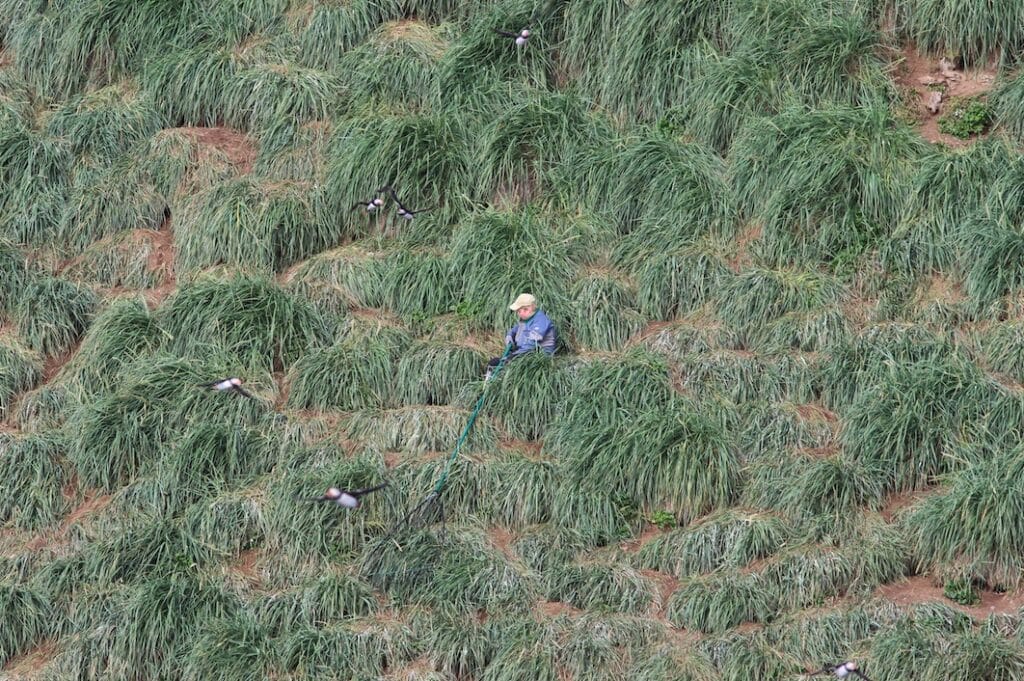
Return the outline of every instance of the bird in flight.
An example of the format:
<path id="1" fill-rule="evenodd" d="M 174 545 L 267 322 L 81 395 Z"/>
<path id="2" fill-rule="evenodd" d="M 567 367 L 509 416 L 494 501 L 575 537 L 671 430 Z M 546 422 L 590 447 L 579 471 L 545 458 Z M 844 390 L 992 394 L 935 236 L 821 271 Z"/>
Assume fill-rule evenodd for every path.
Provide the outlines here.
<path id="1" fill-rule="evenodd" d="M 810 673 L 810 677 L 823 674 L 833 674 L 836 678 L 843 679 L 852 676 L 856 676 L 865 681 L 871 681 L 865 674 L 861 672 L 856 662 L 849 661 L 837 665 L 831 664 L 827 664 L 820 670 Z"/>
<path id="2" fill-rule="evenodd" d="M 381 194 L 392 190 L 389 186 L 385 186 L 380 188 L 376 191 L 371 199 L 359 201 L 352 206 L 351 210 L 362 208 L 371 214 L 383 206 L 384 200 L 381 196 Z"/>
<path id="3" fill-rule="evenodd" d="M 329 487 L 323 495 L 319 497 L 306 499 L 308 501 L 316 502 L 320 503 L 325 502 L 333 502 L 340 506 L 351 509 L 357 509 L 361 504 L 361 497 L 372 492 L 379 490 L 387 486 L 388 482 L 384 482 L 376 486 L 354 490 L 344 490 L 337 487 Z"/>
<path id="4" fill-rule="evenodd" d="M 528 28 L 524 28 L 517 32 L 511 32 L 499 29 L 494 29 L 496 33 L 505 37 L 513 39 L 517 46 L 522 47 L 526 45 L 531 35 L 531 30 Z"/>
<path id="5" fill-rule="evenodd" d="M 430 208 L 413 210 L 406 207 L 399 199 L 394 189 L 390 187 L 385 188 L 398 207 L 397 213 L 401 217 L 407 220 L 413 219 L 417 214 L 431 210 Z"/>
<path id="6" fill-rule="evenodd" d="M 198 384 L 202 387 L 218 391 L 218 392 L 229 391 L 233 391 L 247 398 L 253 398 L 252 394 L 242 388 L 242 379 L 235 377 L 221 379 L 207 383 Z"/>

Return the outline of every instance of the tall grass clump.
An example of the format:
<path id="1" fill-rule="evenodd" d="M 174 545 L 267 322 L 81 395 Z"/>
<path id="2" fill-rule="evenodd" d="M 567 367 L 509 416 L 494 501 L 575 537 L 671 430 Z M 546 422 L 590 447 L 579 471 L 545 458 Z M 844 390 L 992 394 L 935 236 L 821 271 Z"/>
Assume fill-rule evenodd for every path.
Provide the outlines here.
<path id="1" fill-rule="evenodd" d="M 333 623 L 323 628 L 305 626 L 295 627 L 280 643 L 280 664 L 282 670 L 298 675 L 326 676 L 339 674 L 346 678 L 381 678 L 385 669 L 400 668 L 415 657 L 415 643 L 408 625 L 400 621 L 369 620 L 364 622 L 346 623 Z"/>
<path id="2" fill-rule="evenodd" d="M 10 522 L 17 528 L 39 529 L 55 522 L 68 510 L 69 504 L 63 493 L 65 486 L 71 481 L 69 467 L 65 458 L 66 442 L 55 431 L 18 437 L 5 433 L 0 440 L 0 479 L 4 480 L 4 494 L 0 503 L 0 523 Z"/>
<path id="3" fill-rule="evenodd" d="M 532 2 L 517 1 L 478 5 L 480 9 L 446 52 L 440 63 L 440 90 L 456 107 L 470 106 L 483 109 L 478 98 L 482 94 L 493 96 L 508 88 L 509 83 L 541 89 L 549 89 L 553 80 L 554 61 L 551 50 L 558 40 L 556 29 L 557 19 L 551 12 L 540 12 Z M 495 32 L 496 26 L 512 32 L 522 29 L 529 22 L 533 21 L 528 49 L 522 49 L 510 39 Z M 481 87 L 480 83 L 488 83 L 491 87 Z"/>
<path id="4" fill-rule="evenodd" d="M 199 270 L 218 264 L 234 265 L 269 273 L 281 270 L 296 261 L 305 259 L 334 245 L 340 237 L 337 231 L 322 218 L 308 196 L 309 187 L 291 183 L 260 183 L 247 177 L 215 186 L 193 197 L 179 214 L 175 222 L 176 265 L 179 271 Z"/>
<path id="5" fill-rule="evenodd" d="M 466 410 L 447 407 L 413 406 L 379 411 L 364 411 L 353 414 L 348 424 L 347 433 L 353 439 L 384 451 L 396 451 L 414 454 L 446 451 L 453 447 L 465 427 L 469 414 Z M 465 444 L 467 450 L 489 451 L 496 447 L 498 434 L 490 417 L 480 414 L 469 434 Z"/>
<path id="6" fill-rule="evenodd" d="M 790 402 L 751 402 L 743 409 L 744 427 L 738 441 L 748 460 L 755 461 L 763 456 L 774 455 L 796 448 L 821 450 L 834 444 L 839 424 L 836 415 L 815 404 L 801 404 Z"/>
<path id="7" fill-rule="evenodd" d="M 386 21 L 401 18 L 402 12 L 399 0 L 355 0 L 344 3 L 316 3 L 308 14 L 301 14 L 302 19 L 294 29 L 297 37 L 298 55 L 302 63 L 318 68 L 329 69 L 340 66 L 348 53 L 361 44 Z"/>
<path id="8" fill-rule="evenodd" d="M 612 351 L 621 349 L 631 337 L 642 329 L 644 319 L 637 309 L 636 292 L 629 282 L 617 277 L 613 274 L 593 273 L 576 280 L 570 292 L 573 312 L 570 325 L 576 344 L 586 349 L 598 351 Z"/>
<path id="9" fill-rule="evenodd" d="M 394 402 L 393 393 L 399 359 L 412 341 L 404 332 L 384 327 L 372 334 L 356 333 L 330 347 L 312 351 L 295 363 L 290 380 L 289 406 L 301 409 L 331 409 L 353 410 L 391 406 Z"/>
<path id="10" fill-rule="evenodd" d="M 223 122 L 227 116 L 227 94 L 233 91 L 239 73 L 244 67 L 238 55 L 225 48 L 213 49 L 209 46 L 195 46 L 190 49 L 177 49 L 158 55 L 147 61 L 139 77 L 140 87 L 147 91 L 160 106 L 161 112 L 172 128 L 186 125 L 205 126 L 215 126 Z"/>
<path id="11" fill-rule="evenodd" d="M 166 203 L 155 191 L 129 156 L 124 156 L 111 163 L 90 160 L 78 165 L 73 173 L 67 199 L 55 231 L 57 245 L 74 253 L 79 253 L 98 240 L 132 229 L 157 229 L 164 220 Z"/>
<path id="12" fill-rule="evenodd" d="M 67 141 L 39 131 L 29 122 L 7 119 L 0 126 L 0 177 L 5 187 L 0 203 L 3 210 L 0 225 L 4 238 L 13 242 L 40 246 L 49 245 L 64 206 L 69 179 L 68 174 L 73 156 Z"/>
<path id="13" fill-rule="evenodd" d="M 257 494 L 252 494 L 247 491 L 236 492 L 229 491 L 189 506 L 184 515 L 185 528 L 190 535 L 195 537 L 201 542 L 226 555 L 235 555 L 261 545 L 265 540 L 265 522 L 262 501 Z"/>
<path id="14" fill-rule="evenodd" d="M 188 353 L 206 346 L 217 347 L 240 358 L 245 365 L 267 370 L 288 367 L 310 350 L 326 345 L 332 335 L 331 325 L 327 318 L 301 297 L 291 294 L 264 277 L 236 274 L 229 277 L 204 276 L 180 286 L 157 312 L 158 321 L 170 336 L 166 346 L 174 352 Z"/>
<path id="15" fill-rule="evenodd" d="M 163 121 L 150 97 L 140 92 L 127 82 L 123 82 L 78 95 L 69 100 L 46 119 L 46 130 L 49 134 L 67 139 L 75 156 L 88 156 L 110 160 L 131 151 L 163 127 Z"/>
<path id="16" fill-rule="evenodd" d="M 651 254 L 633 266 L 634 275 L 637 280 L 637 304 L 641 313 L 651 319 L 666 320 L 679 318 L 694 312 L 706 303 L 716 298 L 719 292 L 728 288 L 733 275 L 721 249 L 715 244 L 701 239 L 688 245 Z"/>
<path id="17" fill-rule="evenodd" d="M 373 113 L 348 118 L 334 128 L 328 147 L 325 166 L 325 211 L 341 217 L 346 233 L 357 234 L 368 232 L 371 225 L 364 211 L 351 209 L 355 203 L 367 201 L 375 190 L 384 185 L 392 186 L 405 206 L 413 210 L 431 208 L 429 212 L 415 218 L 437 226 L 440 236 L 448 234 L 447 226 L 464 214 L 467 208 L 463 197 L 471 182 L 470 136 L 463 115 L 456 113 L 381 114 Z M 388 199 L 382 220 L 397 223 L 400 219 Z"/>
<path id="18" fill-rule="evenodd" d="M 898 217 L 916 160 L 925 147 L 909 128 L 894 123 L 887 108 L 877 106 L 869 108 L 833 107 L 817 110 L 790 107 L 775 116 L 756 119 L 740 131 L 731 153 L 732 178 L 744 217 L 763 222 L 762 256 L 776 266 L 792 262 L 833 262 L 857 255 L 872 247 Z"/>
<path id="19" fill-rule="evenodd" d="M 566 294 L 582 252 L 586 247 L 586 227 L 578 220 L 562 221 L 531 208 L 513 213 L 486 210 L 473 215 L 456 229 L 451 244 L 451 275 L 458 283 L 457 291 L 463 303 L 473 312 L 472 317 L 480 326 L 497 331 L 509 329 L 515 321 L 508 309 L 509 304 L 520 292 L 529 291 L 536 296 L 540 305 L 557 324 L 559 314 L 568 309 Z"/>
<path id="20" fill-rule="evenodd" d="M 23 288 L 30 278 L 29 269 L 24 255 L 14 244 L 6 240 L 0 240 L 0 318 L 6 320 L 10 319 L 17 307 Z"/>
<path id="21" fill-rule="evenodd" d="M 986 326 L 973 332 L 971 337 L 982 365 L 990 370 L 1010 377 L 1019 382 L 1024 383 L 1024 324 L 1018 321 L 1007 321 Z"/>
<path id="22" fill-rule="evenodd" d="M 617 422 L 615 417 L 603 416 L 603 421 L 584 427 L 558 429 L 551 435 L 552 447 L 562 462 L 568 482 L 584 489 L 600 489 L 629 500 L 638 507 L 646 509 L 666 509 L 684 522 L 731 504 L 739 491 L 741 482 L 739 458 L 731 435 L 715 413 L 679 400 L 660 409 L 647 410 L 626 415 L 626 422 Z M 565 409 L 576 410 L 582 405 L 575 403 Z"/>
<path id="23" fill-rule="evenodd" d="M 557 570 L 548 580 L 547 595 L 548 600 L 556 600 L 587 611 L 606 611 L 636 614 L 642 614 L 648 611 L 655 599 L 655 587 L 653 581 L 631 568 L 614 565 L 582 564 Z"/>
<path id="24" fill-rule="evenodd" d="M 999 128 L 1007 133 L 1019 143 L 1024 139 L 1024 105 L 1021 100 L 1024 95 L 1024 75 L 1019 74 L 1014 78 L 1004 80 L 991 94 L 988 100 L 993 109 Z"/>
<path id="25" fill-rule="evenodd" d="M 656 118 L 667 109 L 684 99 L 689 77 L 703 42 L 717 40 L 728 16 L 728 6 L 705 0 L 696 3 L 672 0 L 664 3 L 645 3 L 631 8 L 617 24 L 603 56 L 592 65 L 593 72 L 583 76 L 589 90 L 595 93 L 597 101 L 612 110 L 634 119 L 648 121 Z"/>
<path id="26" fill-rule="evenodd" d="M 385 271 L 394 272 L 397 265 L 384 262 L 381 254 L 367 251 L 358 246 L 347 246 L 317 255 L 308 259 L 296 267 L 289 280 L 289 290 L 314 303 L 317 308 L 339 315 L 350 308 L 380 307 L 383 303 L 383 279 Z M 394 282 L 397 295 L 402 282 Z"/>
<path id="27" fill-rule="evenodd" d="M 417 251 L 401 248 L 387 254 L 380 269 L 381 278 L 380 293 L 382 306 L 392 311 L 413 323 L 424 320 L 427 316 L 442 314 L 453 309 L 457 285 L 451 273 L 448 255 L 429 251 Z"/>
<path id="28" fill-rule="evenodd" d="M 940 365 L 949 361 L 957 361 L 959 354 L 949 338 L 921 325 L 894 322 L 867 326 L 855 336 L 835 345 L 827 352 L 821 368 L 822 396 L 825 407 L 844 412 L 860 393 L 877 385 L 889 376 L 894 366 L 909 365 Z"/>
<path id="29" fill-rule="evenodd" d="M 719 400 L 740 404 L 765 400 L 806 402 L 816 399 L 818 371 L 817 358 L 798 353 L 780 354 L 776 352 L 759 354 L 743 350 L 713 350 L 704 354 L 689 354 L 678 358 L 678 370 L 681 374 L 681 388 L 699 399 L 712 402 Z"/>
<path id="30" fill-rule="evenodd" d="M 234 420 L 241 424 L 252 423 L 266 408 L 256 400 L 235 399 L 237 395 L 217 393 L 199 388 L 200 384 L 228 374 L 235 365 L 205 348 L 209 363 L 185 360 L 166 355 L 142 356 L 119 375 L 117 389 L 84 404 L 71 415 L 73 444 L 70 456 L 81 479 L 88 485 L 111 491 L 124 484 L 137 474 L 144 463 L 157 460 L 174 437 L 196 418 Z"/>
<path id="31" fill-rule="evenodd" d="M 76 383 L 89 393 L 97 393 L 114 387 L 121 370 L 138 359 L 157 349 L 162 340 L 162 335 L 156 321 L 140 298 L 121 298 L 113 301 L 97 315 L 82 341 L 77 352 L 62 369 L 59 380 Z"/>
<path id="32" fill-rule="evenodd" d="M 712 152 L 700 144 L 680 141 L 658 133 L 639 133 L 597 148 L 582 156 L 576 169 L 567 178 L 569 185 L 561 191 L 577 195 L 583 187 L 587 201 L 597 212 L 611 216 L 619 233 L 628 236 L 616 248 L 616 263 L 627 266 L 636 266 L 648 258 L 672 248 L 688 246 L 698 235 L 731 235 L 736 219 L 736 202 L 727 181 L 725 163 Z"/>
<path id="33" fill-rule="evenodd" d="M 883 259 L 888 268 L 910 274 L 946 271 L 959 264 L 958 254 L 962 231 L 976 213 L 983 208 L 987 194 L 995 181 L 1013 161 L 1014 151 L 1001 138 L 988 138 L 957 151 L 935 149 L 922 155 L 914 175 L 909 194 L 891 238 L 882 244 Z"/>
<path id="34" fill-rule="evenodd" d="M 773 338 L 780 326 L 787 327 L 797 348 L 820 349 L 844 337 L 846 326 L 841 315 L 836 318 L 829 318 L 821 329 L 812 323 L 805 326 L 802 322 L 826 309 L 833 308 L 841 302 L 843 290 L 836 278 L 814 271 L 787 268 L 773 269 L 749 268 L 730 279 L 718 309 L 721 318 L 736 329 L 745 346 L 760 346 Z M 796 320 L 796 329 L 788 324 Z"/>
<path id="35" fill-rule="evenodd" d="M 38 357 L 24 348 L 12 339 L 7 338 L 0 345 L 0 412 L 6 417 L 14 398 L 19 394 L 34 387 L 42 378 L 42 366 Z"/>
<path id="36" fill-rule="evenodd" d="M 486 411 L 498 419 L 511 436 L 525 440 L 535 440 L 543 437 L 557 415 L 566 395 L 574 389 L 573 367 L 566 361 L 556 358 L 552 359 L 537 351 L 516 359 L 504 367 L 496 380 L 487 384 Z M 470 389 L 469 394 L 479 391 Z"/>
<path id="37" fill-rule="evenodd" d="M 275 128 L 282 125 L 287 131 L 304 123 L 330 119 L 339 114 L 345 101 L 342 77 L 335 71 L 306 67 L 274 54 L 261 55 L 236 73 L 227 83 L 228 89 L 223 94 L 223 116 L 225 123 L 237 129 L 261 132 L 264 136 L 270 135 Z"/>
<path id="38" fill-rule="evenodd" d="M 991 458 L 974 461 L 964 469 L 947 476 L 948 488 L 919 502 L 905 519 L 919 568 L 928 569 L 949 577 L 964 578 L 984 581 L 990 588 L 1007 589 L 1020 588 L 1022 571 L 1020 547 L 1024 537 L 1018 524 L 1020 506 L 1024 499 L 1015 482 L 1024 462 L 1024 450 L 1018 445 Z"/>
<path id="39" fill-rule="evenodd" d="M 659 536 L 642 546 L 635 559 L 635 564 L 641 568 L 654 569 L 681 579 L 697 574 L 709 573 L 722 568 L 740 568 L 754 561 L 771 555 L 781 548 L 794 534 L 793 527 L 782 517 L 773 513 L 743 512 L 729 509 L 714 513 L 690 525 Z"/>
<path id="40" fill-rule="evenodd" d="M 65 352 L 74 346 L 90 324 L 97 304 L 97 297 L 91 290 L 54 276 L 39 275 L 32 278 L 25 287 L 14 311 L 14 319 L 20 336 L 30 348 L 44 355 L 53 355 Z"/>
<path id="41" fill-rule="evenodd" d="M 5 614 L 0 629 L 0 664 L 5 664 L 14 657 L 22 653 L 55 630 L 55 619 L 50 601 L 46 594 L 38 591 L 29 586 L 6 580 L 0 583 L 0 604 Z"/>
<path id="42" fill-rule="evenodd" d="M 1021 264 L 1024 260 L 1024 234 L 1017 224 L 1003 218 L 982 217 L 972 221 L 969 228 L 964 230 L 962 240 L 965 260 L 969 264 L 966 279 L 966 290 L 976 311 L 983 314 L 993 309 L 997 316 L 1000 299 L 1007 294 L 1015 294 L 1024 289 L 1024 278 L 1021 274 Z"/>
<path id="43" fill-rule="evenodd" d="M 480 171 L 473 186 L 477 189 L 476 198 L 492 202 L 496 196 L 506 199 L 510 197 L 526 202 L 543 198 L 550 193 L 548 173 L 568 161 L 575 149 L 607 145 L 614 137 L 608 122 L 591 111 L 586 102 L 573 93 L 550 93 L 531 91 L 517 92 L 505 108 L 486 123 L 481 131 L 476 163 Z"/>
<path id="44" fill-rule="evenodd" d="M 125 231 L 94 243 L 70 263 L 64 272 L 77 281 L 84 281 L 94 285 L 110 288 L 124 288 L 135 289 L 154 288 L 164 283 L 170 275 L 167 265 L 157 257 L 157 232 L 150 230 L 135 231 Z"/>
<path id="45" fill-rule="evenodd" d="M 1024 44 L 1021 35 L 1014 28 L 1024 23 L 1024 8 L 1013 2 L 996 2 L 980 11 L 952 0 L 938 0 L 927 2 L 920 0 L 901 0 L 894 4 L 897 20 L 903 34 L 914 42 L 919 51 L 931 54 L 946 54 L 961 58 L 966 65 L 983 68 L 990 59 L 998 58 L 1002 63 L 1012 62 Z"/>
<path id="46" fill-rule="evenodd" d="M 812 450 L 805 455 L 798 454 L 780 462 L 770 457 L 754 464 L 750 473 L 751 481 L 744 493 L 748 505 L 779 511 L 798 521 L 824 517 L 836 525 L 847 519 L 860 507 L 878 508 L 884 495 L 886 479 L 885 474 L 876 461 L 857 461 L 843 455 L 822 456 L 820 452 Z"/>
<path id="47" fill-rule="evenodd" d="M 454 403 L 469 383 L 480 378 L 487 359 L 477 348 L 459 345 L 437 344 L 427 341 L 420 341 L 413 344 L 400 358 L 395 376 L 396 398 L 402 404 L 448 405 Z"/>
<path id="48" fill-rule="evenodd" d="M 384 102 L 412 108 L 422 107 L 433 99 L 436 88 L 439 66 L 453 36 L 449 25 L 432 26 L 416 20 L 401 20 L 381 24 L 368 39 L 343 55 L 339 61 L 339 67 L 346 75 L 345 82 L 349 91 L 349 97 L 355 102 L 380 103 Z"/>
<path id="49" fill-rule="evenodd" d="M 226 681 L 239 681 L 266 676 L 274 660 L 274 647 L 265 645 L 270 635 L 251 613 L 241 610 L 227 617 L 201 622 L 181 665 L 181 677 L 186 681 L 200 681 L 211 678 L 217 678 Z"/>
<path id="50" fill-rule="evenodd" d="M 680 586 L 668 603 L 667 616 L 674 625 L 709 633 L 721 633 L 744 622 L 766 623 L 774 619 L 777 613 L 779 601 L 778 587 L 756 573 L 745 574 L 734 571 L 721 571 L 705 577 L 695 578 Z"/>
<path id="51" fill-rule="evenodd" d="M 957 437 L 972 419 L 972 409 L 983 396 L 981 381 L 977 367 L 964 361 L 950 359 L 942 362 L 913 364 L 891 367 L 889 375 L 857 395 L 847 411 L 845 425 L 840 438 L 845 451 L 852 460 L 886 471 L 885 491 L 909 491 L 933 483 L 939 475 L 949 470 L 951 463 L 947 454 Z"/>

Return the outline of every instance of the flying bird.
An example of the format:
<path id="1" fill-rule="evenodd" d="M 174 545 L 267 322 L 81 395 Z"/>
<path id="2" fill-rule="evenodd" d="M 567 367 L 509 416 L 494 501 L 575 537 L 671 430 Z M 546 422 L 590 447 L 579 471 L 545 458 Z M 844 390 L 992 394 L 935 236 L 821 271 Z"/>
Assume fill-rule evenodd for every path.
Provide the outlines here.
<path id="1" fill-rule="evenodd" d="M 871 681 L 866 675 L 859 670 L 857 663 L 850 661 L 836 665 L 828 664 L 820 670 L 810 673 L 810 677 L 823 674 L 831 674 L 840 679 L 846 678 L 850 676 L 856 676 L 865 681 Z"/>
<path id="2" fill-rule="evenodd" d="M 253 398 L 253 395 L 240 386 L 242 386 L 242 379 L 235 377 L 231 377 L 207 383 L 199 384 L 202 387 L 215 390 L 220 392 L 227 391 L 233 391 L 247 398 Z"/>
<path id="3" fill-rule="evenodd" d="M 431 210 L 430 208 L 413 210 L 406 207 L 399 199 L 394 189 L 387 187 L 386 189 L 398 207 L 397 213 L 401 217 L 407 220 L 411 220 L 417 214 Z"/>
<path id="4" fill-rule="evenodd" d="M 531 35 L 531 30 L 528 28 L 524 28 L 517 32 L 511 32 L 499 29 L 494 29 L 496 33 L 505 37 L 513 39 L 517 46 L 522 47 L 526 45 Z"/>
<path id="5" fill-rule="evenodd" d="M 307 501 L 316 502 L 333 502 L 340 506 L 351 509 L 358 508 L 361 504 L 360 498 L 365 495 L 381 489 L 388 485 L 387 481 L 375 486 L 356 490 L 345 490 L 335 487 L 328 488 L 324 494 L 319 497 L 306 499 Z"/>

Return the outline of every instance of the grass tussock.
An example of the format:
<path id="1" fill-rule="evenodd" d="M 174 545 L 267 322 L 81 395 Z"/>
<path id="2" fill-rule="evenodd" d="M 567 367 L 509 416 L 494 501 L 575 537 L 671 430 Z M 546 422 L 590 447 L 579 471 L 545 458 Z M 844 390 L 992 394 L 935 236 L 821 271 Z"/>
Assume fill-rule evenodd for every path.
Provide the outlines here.
<path id="1" fill-rule="evenodd" d="M 18 528 L 37 530 L 52 524 L 69 510 L 69 501 L 64 494 L 65 487 L 73 482 L 65 455 L 67 442 L 54 433 L 35 434 L 18 437 L 5 433 L 0 442 L 0 475 L 4 481 L 5 494 L 0 502 L 0 523 L 8 523 Z"/>
<path id="2" fill-rule="evenodd" d="M 332 331 L 327 319 L 302 298 L 291 294 L 264 277 L 237 274 L 228 278 L 204 276 L 179 287 L 158 311 L 159 322 L 170 336 L 166 347 L 177 353 L 193 352 L 206 346 L 217 347 L 240 358 L 245 365 L 267 370 L 289 366 L 308 351 L 326 344 Z"/>
<path id="3" fill-rule="evenodd" d="M 23 347 L 12 339 L 7 339 L 0 347 L 0 410 L 6 417 L 16 396 L 36 386 L 42 378 L 42 366 L 37 356 Z"/>
<path id="4" fill-rule="evenodd" d="M 76 344 L 91 322 L 98 302 L 96 295 L 91 290 L 54 276 L 40 275 L 33 278 L 25 287 L 14 313 L 14 319 L 20 336 L 30 348 L 44 355 L 54 355 L 66 352 Z"/>

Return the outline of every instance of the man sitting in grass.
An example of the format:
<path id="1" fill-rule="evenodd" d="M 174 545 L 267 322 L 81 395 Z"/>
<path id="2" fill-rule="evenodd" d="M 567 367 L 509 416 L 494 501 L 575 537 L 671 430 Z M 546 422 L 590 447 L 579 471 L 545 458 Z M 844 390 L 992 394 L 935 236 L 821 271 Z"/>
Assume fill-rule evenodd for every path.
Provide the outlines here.
<path id="1" fill-rule="evenodd" d="M 536 298 L 528 293 L 522 293 L 509 307 L 519 317 L 519 322 L 508 331 L 505 338 L 506 347 L 512 345 L 507 361 L 538 349 L 550 356 L 555 352 L 557 340 L 557 329 L 544 312 L 538 309 Z M 502 358 L 492 358 L 488 363 L 485 379 L 489 379 Z"/>

